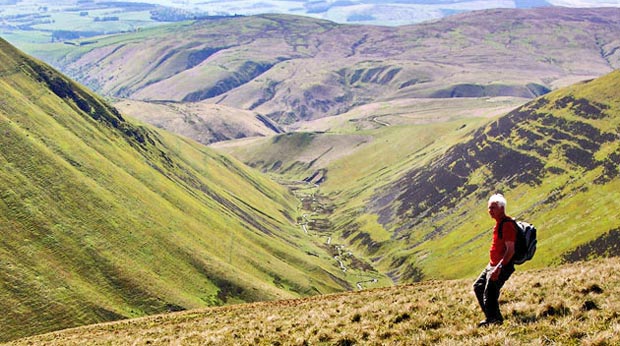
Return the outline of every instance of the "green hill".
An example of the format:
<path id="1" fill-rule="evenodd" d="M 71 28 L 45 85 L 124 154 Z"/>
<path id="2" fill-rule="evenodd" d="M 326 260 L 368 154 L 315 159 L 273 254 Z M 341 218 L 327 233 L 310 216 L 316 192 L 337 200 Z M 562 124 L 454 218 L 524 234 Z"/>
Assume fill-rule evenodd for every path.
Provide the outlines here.
<path id="1" fill-rule="evenodd" d="M 483 257 L 489 224 L 485 210 L 487 197 L 494 192 L 503 192 L 509 200 L 508 213 L 528 220 L 539 227 L 539 252 L 531 265 L 542 266 L 560 262 L 580 245 L 596 240 L 618 230 L 620 222 L 616 214 L 620 206 L 615 192 L 619 190 L 620 150 L 620 69 L 600 78 L 559 90 L 529 103 L 472 132 L 469 140 L 455 145 L 423 166 L 414 168 L 372 196 L 366 212 L 378 215 L 376 223 L 391 233 L 391 240 L 384 245 L 393 248 L 392 257 L 394 262 L 403 261 L 394 277 L 406 279 L 413 265 L 432 277 L 452 277 L 476 272 L 477 259 Z M 615 245 L 611 242 L 583 255 L 581 259 L 603 254 Z M 455 262 L 461 264 L 458 268 L 442 265 Z M 360 233 L 351 231 L 359 238 Z"/>
<path id="2" fill-rule="evenodd" d="M 460 345 L 523 345 L 544 344 L 567 345 L 617 345 L 620 341 L 618 317 L 620 290 L 619 259 L 615 258 L 574 264 L 533 271 L 517 271 L 506 284 L 502 291 L 501 302 L 505 321 L 503 325 L 477 329 L 476 325 L 482 318 L 471 288 L 472 280 L 435 281 L 348 293 L 284 301 L 249 304 L 189 311 L 84 327 L 18 340 L 10 345 L 126 345 L 141 344 L 164 345 L 172 344 L 195 345 Z"/>
<path id="3" fill-rule="evenodd" d="M 81 325 L 177 310 L 235 303 L 279 299 L 339 291 L 348 287 L 327 251 L 309 242 L 296 224 L 298 201 L 285 189 L 236 161 L 188 140 L 160 131 L 127 118 L 93 94 L 42 63 L 28 57 L 0 39 L 0 229 L 2 233 L 0 248 L 0 307 L 4 311 L 0 319 L 0 341 Z"/>
<path id="4" fill-rule="evenodd" d="M 502 116 L 490 119 L 473 116 L 428 123 L 365 127 L 342 123 L 323 132 L 309 132 L 281 135 L 258 142 L 217 145 L 249 164 L 291 180 L 307 180 L 320 183 L 321 210 L 313 211 L 312 218 L 322 221 L 321 233 L 347 246 L 359 258 L 366 260 L 368 265 L 390 276 L 395 283 L 435 278 L 456 278 L 473 275 L 486 260 L 491 223 L 486 211 L 486 200 L 492 193 L 503 192 L 509 200 L 508 214 L 534 223 L 539 229 L 539 255 L 525 267 L 540 267 L 569 260 L 584 259 L 615 251 L 620 224 L 616 210 L 620 210 L 615 191 L 619 189 L 620 141 L 618 135 L 620 127 L 620 71 L 615 71 L 601 78 L 562 89 L 539 98 Z M 445 263 L 459 263 L 453 267 Z"/>

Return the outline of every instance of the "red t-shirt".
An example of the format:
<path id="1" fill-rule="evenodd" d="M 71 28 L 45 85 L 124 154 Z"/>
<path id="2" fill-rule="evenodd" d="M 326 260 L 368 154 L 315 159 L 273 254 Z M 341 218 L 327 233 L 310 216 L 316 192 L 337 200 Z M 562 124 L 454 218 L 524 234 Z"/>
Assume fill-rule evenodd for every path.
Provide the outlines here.
<path id="1" fill-rule="evenodd" d="M 500 223 L 496 222 L 493 231 L 493 239 L 490 250 L 490 264 L 494 266 L 500 263 L 504 256 L 506 249 L 505 242 L 516 242 L 516 229 L 514 223 L 508 220 L 505 220 L 502 225 L 502 238 L 499 237 L 498 231 Z"/>

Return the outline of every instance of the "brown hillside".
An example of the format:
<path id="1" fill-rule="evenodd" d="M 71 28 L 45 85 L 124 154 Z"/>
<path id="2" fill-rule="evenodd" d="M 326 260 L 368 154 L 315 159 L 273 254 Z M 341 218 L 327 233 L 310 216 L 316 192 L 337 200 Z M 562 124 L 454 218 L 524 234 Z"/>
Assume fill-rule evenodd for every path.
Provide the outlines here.
<path id="1" fill-rule="evenodd" d="M 193 139 L 201 143 L 206 144 L 240 138 L 268 136 L 284 132 L 279 126 L 268 118 L 252 111 L 246 111 L 233 108 L 227 106 L 204 103 L 150 102 L 124 99 L 115 103 L 115 107 L 119 109 L 122 113 L 164 129 Z"/>
<path id="2" fill-rule="evenodd" d="M 168 345 L 172 344 L 193 345 L 465 345 L 523 345 L 527 344 L 584 345 L 615 345 L 620 343 L 620 324 L 617 316 L 620 305 L 620 259 L 613 258 L 525 272 L 518 270 L 504 287 L 500 302 L 506 319 L 504 325 L 490 328 L 477 328 L 476 324 L 482 317 L 471 291 L 471 280 L 438 281 L 302 299 L 240 305 L 191 311 L 77 328 L 15 341 L 9 345 Z"/>
<path id="3" fill-rule="evenodd" d="M 585 9 L 539 8 L 525 10 L 509 9 L 487 10 L 449 17 L 439 21 L 397 28 L 387 27 L 342 25 L 306 18 L 281 15 L 268 15 L 196 22 L 190 25 L 173 27 L 168 31 L 162 29 L 103 40 L 57 62 L 66 72 L 103 94 L 145 100 L 205 101 L 258 112 L 284 124 L 344 113 L 357 106 L 382 100 L 418 97 L 463 97 L 502 96 L 535 97 L 559 86 L 602 75 L 620 66 L 620 41 L 617 34 L 620 30 L 620 8 Z"/>

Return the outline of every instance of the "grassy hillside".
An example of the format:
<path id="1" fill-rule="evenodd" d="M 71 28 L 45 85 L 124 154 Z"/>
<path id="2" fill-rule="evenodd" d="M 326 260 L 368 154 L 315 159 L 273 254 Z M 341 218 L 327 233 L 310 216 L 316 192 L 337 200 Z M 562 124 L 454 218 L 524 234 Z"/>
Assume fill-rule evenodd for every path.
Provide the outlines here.
<path id="1" fill-rule="evenodd" d="M 77 47 L 61 45 L 32 53 L 57 66 L 74 78 L 105 95 L 143 100 L 206 101 L 257 112 L 283 124 L 341 114 L 359 106 L 380 101 L 426 97 L 439 98 L 511 96 L 533 98 L 557 87 L 605 74 L 620 66 L 619 43 L 616 33 L 620 31 L 620 8 L 587 9 L 539 8 L 527 10 L 507 9 L 480 11 L 448 17 L 438 21 L 402 27 L 355 26 L 286 15 L 265 15 L 217 20 L 207 20 L 150 29 L 124 35 L 97 38 L 96 42 Z"/>
<path id="2" fill-rule="evenodd" d="M 80 325 L 176 310 L 251 301 L 280 299 L 338 291 L 351 286 L 342 279 L 331 255 L 305 237 L 296 223 L 298 201 L 285 189 L 233 159 L 220 155 L 194 142 L 145 126 L 125 117 L 93 94 L 45 65 L 26 56 L 0 39 L 0 190 L 0 229 L 2 233 L 0 248 L 0 307 L 4 312 L 0 318 L 0 341 Z"/>
<path id="3" fill-rule="evenodd" d="M 164 345 L 172 344 L 195 345 L 465 345 L 533 345 L 538 344 L 579 345 L 614 345 L 620 343 L 620 327 L 618 316 L 620 290 L 619 259 L 615 258 L 554 267 L 536 271 L 517 271 L 506 284 L 500 299 L 505 320 L 504 325 L 478 329 L 475 324 L 483 318 L 471 289 L 471 280 L 437 281 L 350 293 L 265 303 L 248 304 L 183 312 L 84 327 L 18 340 L 10 345 L 118 345 L 141 344 Z"/>
<path id="4" fill-rule="evenodd" d="M 615 193 L 619 189 L 620 141 L 617 134 L 620 127 L 620 88 L 620 70 L 595 80 L 560 90 L 524 105 L 471 134 L 470 139 L 454 146 L 422 167 L 412 169 L 388 187 L 376 193 L 365 211 L 377 215 L 376 224 L 389 231 L 392 239 L 384 244 L 392 249 L 392 267 L 399 257 L 403 264 L 393 277 L 406 279 L 412 265 L 432 277 L 452 277 L 476 272 L 476 259 L 484 257 L 490 224 L 485 211 L 487 197 L 494 192 L 503 192 L 509 200 L 508 214 L 534 222 L 539 228 L 539 253 L 531 265 L 538 266 L 561 262 L 567 252 L 616 230 L 620 225 L 617 212 L 619 205 Z M 607 251 L 604 246 L 592 250 L 588 257 Z M 459 267 L 445 267 L 446 262 L 464 263 Z M 349 232 L 359 237 L 359 232 Z"/>
<path id="5" fill-rule="evenodd" d="M 370 127 L 371 118 L 363 118 L 365 125 L 357 126 L 358 122 L 321 121 L 327 132 L 287 134 L 249 144 L 217 145 L 252 165 L 292 180 L 308 179 L 321 185 L 312 198 L 323 197 L 308 209 L 323 234 L 346 246 L 358 258 L 366 259 L 368 265 L 391 277 L 396 283 L 433 278 L 457 278 L 475 274 L 487 256 L 492 221 L 486 213 L 486 200 L 492 193 L 503 192 L 509 200 L 508 214 L 533 222 L 540 230 L 539 254 L 525 267 L 540 267 L 568 260 L 578 260 L 613 252 L 618 242 L 618 201 L 614 192 L 618 190 L 620 109 L 620 70 L 598 79 L 559 90 L 491 120 L 474 116 L 479 112 L 472 112 L 470 116 L 426 124 L 389 126 L 376 123 Z M 457 266 L 446 266 L 445 263 L 461 263 Z"/>

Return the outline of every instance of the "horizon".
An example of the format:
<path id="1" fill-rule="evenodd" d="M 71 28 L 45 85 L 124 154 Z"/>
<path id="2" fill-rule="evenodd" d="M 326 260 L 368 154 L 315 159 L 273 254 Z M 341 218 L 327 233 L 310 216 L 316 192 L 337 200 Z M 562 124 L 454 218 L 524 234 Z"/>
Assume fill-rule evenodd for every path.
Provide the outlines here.
<path id="1" fill-rule="evenodd" d="M 148 4 L 177 9 L 193 14 L 216 16 L 231 16 L 238 15 L 247 16 L 265 14 L 284 14 L 297 15 L 330 21 L 341 24 L 359 24 L 383 26 L 396 26 L 409 25 L 438 19 L 456 14 L 481 10 L 504 8 L 568 7 L 575 8 L 620 7 L 620 0 L 467 0 L 456 2 L 445 2 L 441 0 L 390 0 L 380 3 L 372 0 L 322 1 L 294 0 L 287 1 L 275 0 L 267 0 L 259 2 L 244 0 L 233 0 L 224 2 L 219 0 L 186 0 L 182 1 L 162 0 L 129 0 L 122 3 L 133 3 Z M 8 3 L 0 4 L 0 19 L 5 15 L 10 15 L 18 9 L 22 10 L 28 7 L 35 9 L 54 7 L 69 7 L 76 4 L 71 1 L 49 1 L 15 0 L 13 4 Z"/>

